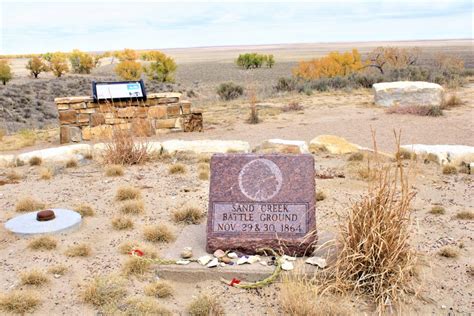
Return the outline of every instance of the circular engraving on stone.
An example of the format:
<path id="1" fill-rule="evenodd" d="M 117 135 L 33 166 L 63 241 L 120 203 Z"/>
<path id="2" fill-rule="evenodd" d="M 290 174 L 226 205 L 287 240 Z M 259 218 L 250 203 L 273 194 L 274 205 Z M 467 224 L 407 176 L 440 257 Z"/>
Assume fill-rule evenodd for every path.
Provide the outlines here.
<path id="1" fill-rule="evenodd" d="M 280 168 L 273 162 L 267 159 L 261 158 L 248 162 L 241 170 L 238 177 L 240 190 L 247 198 L 256 201 L 266 201 L 274 197 L 280 191 L 282 183 L 282 174 Z"/>

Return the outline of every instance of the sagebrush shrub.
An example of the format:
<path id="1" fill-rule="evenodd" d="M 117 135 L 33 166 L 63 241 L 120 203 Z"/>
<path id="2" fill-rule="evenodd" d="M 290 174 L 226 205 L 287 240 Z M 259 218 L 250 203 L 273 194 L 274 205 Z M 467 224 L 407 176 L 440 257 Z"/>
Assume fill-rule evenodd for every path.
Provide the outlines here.
<path id="1" fill-rule="evenodd" d="M 226 101 L 235 99 L 243 95 L 244 90 L 242 86 L 235 84 L 232 82 L 228 82 L 226 83 L 222 83 L 218 86 L 217 91 L 217 93 L 222 100 L 226 100 Z"/>

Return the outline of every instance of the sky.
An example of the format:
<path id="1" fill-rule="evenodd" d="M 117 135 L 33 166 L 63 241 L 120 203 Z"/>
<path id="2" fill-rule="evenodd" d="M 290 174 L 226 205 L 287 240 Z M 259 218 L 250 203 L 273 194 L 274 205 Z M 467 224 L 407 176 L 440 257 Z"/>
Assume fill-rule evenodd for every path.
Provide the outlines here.
<path id="1" fill-rule="evenodd" d="M 85 1 L 79 2 L 59 1 L 53 2 L 0 0 L 0 54 L 41 53 L 53 51 L 70 51 L 75 48 L 87 51 L 119 50 L 124 48 L 143 49 L 213 46 L 295 43 L 306 43 L 352 41 L 390 41 L 399 40 L 473 38 L 473 6 L 471 0 L 421 1 L 367 1 L 336 0 L 332 1 L 281 2 L 219 1 L 210 2 L 184 1 L 163 2 L 159 1 Z"/>

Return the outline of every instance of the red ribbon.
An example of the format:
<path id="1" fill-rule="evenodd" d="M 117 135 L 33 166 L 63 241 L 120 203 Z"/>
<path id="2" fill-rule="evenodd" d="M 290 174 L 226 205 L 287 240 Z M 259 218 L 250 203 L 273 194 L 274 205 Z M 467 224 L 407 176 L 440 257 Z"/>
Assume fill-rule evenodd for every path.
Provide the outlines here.
<path id="1" fill-rule="evenodd" d="M 233 286 L 235 284 L 240 284 L 241 281 L 235 278 L 233 278 L 230 283 L 230 286 Z"/>
<path id="2" fill-rule="evenodd" d="M 137 249 L 133 249 L 130 253 L 130 255 L 135 255 L 140 256 L 140 257 L 144 255 L 144 252 L 140 251 L 142 250 Z"/>

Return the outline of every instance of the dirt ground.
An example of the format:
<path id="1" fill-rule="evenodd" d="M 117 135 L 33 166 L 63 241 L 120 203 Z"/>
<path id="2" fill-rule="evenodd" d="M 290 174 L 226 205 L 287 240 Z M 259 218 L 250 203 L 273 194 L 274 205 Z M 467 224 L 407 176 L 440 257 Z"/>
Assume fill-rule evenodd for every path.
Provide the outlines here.
<path id="1" fill-rule="evenodd" d="M 205 212 L 208 206 L 209 180 L 199 180 L 197 157 L 174 158 L 168 161 L 154 161 L 138 166 L 126 167 L 124 177 L 105 177 L 104 166 L 94 160 L 83 160 L 77 168 L 54 167 L 56 173 L 51 180 L 40 180 L 41 167 L 21 166 L 14 169 L 25 177 L 16 183 L 0 185 L 0 294 L 16 289 L 30 289 L 44 294 L 44 300 L 34 315 L 97 315 L 99 309 L 83 302 L 80 295 L 85 282 L 99 275 L 120 274 L 127 255 L 119 254 L 119 244 L 128 241 L 137 241 L 165 254 L 174 244 L 144 242 L 143 229 L 148 224 L 169 223 L 178 236 L 185 229 L 185 225 L 172 223 L 171 216 L 173 211 L 184 206 L 195 206 Z M 248 141 L 253 147 L 270 138 L 308 141 L 321 134 L 337 135 L 362 146 L 372 147 L 371 128 L 376 131 L 378 148 L 383 151 L 393 152 L 395 148 L 393 130 L 402 130 L 402 144 L 458 144 L 474 146 L 474 85 L 472 81 L 467 85 L 447 94 L 455 93 L 464 103 L 444 111 L 444 115 L 439 117 L 387 114 L 384 109 L 374 106 L 371 89 L 315 93 L 309 96 L 301 94 L 279 94 L 259 100 L 258 106 L 261 123 L 254 125 L 245 122 L 250 108 L 246 99 L 225 102 L 214 100 L 207 102 L 193 101 L 193 106 L 203 109 L 205 130 L 201 133 L 172 133 L 156 136 L 156 140 L 177 139 L 234 139 Z M 455 218 L 459 211 L 474 211 L 474 176 L 467 174 L 443 175 L 439 164 L 417 161 L 411 181 L 416 195 L 413 205 L 410 243 L 420 256 L 419 295 L 403 305 L 402 314 L 440 315 L 469 314 L 474 312 L 474 277 L 466 271 L 474 265 L 474 221 Z M 47 207 L 74 208 L 82 202 L 94 207 L 95 215 L 84 219 L 80 228 L 76 231 L 54 235 L 58 242 L 57 249 L 37 251 L 27 248 L 30 239 L 13 235 L 4 228 L 5 222 L 19 213 L 15 212 L 15 203 L 26 195 L 47 203 Z M 198 293 L 211 293 L 218 297 L 228 315 L 283 315 L 280 303 L 280 281 L 261 290 L 242 290 L 229 287 L 217 281 L 190 282 L 185 280 L 171 281 L 174 291 L 173 297 L 156 300 L 177 315 L 185 315 L 186 307 Z M 327 197 L 317 203 L 316 215 L 318 231 L 336 234 L 339 216 L 345 213 L 352 202 L 356 201 L 367 191 L 367 183 L 355 170 L 364 166 L 366 162 L 348 163 L 346 155 L 315 154 L 316 171 L 331 169 L 344 174 L 344 178 L 316 179 L 317 191 L 323 191 Z M 131 215 L 135 228 L 118 232 L 112 228 L 111 219 L 119 214 L 119 204 L 114 198 L 117 188 L 127 185 L 140 188 L 145 204 L 145 214 Z M 43 271 L 58 264 L 67 265 L 68 271 L 62 276 L 56 277 L 48 273 L 49 282 L 41 287 L 20 284 L 19 273 L 36 268 Z M 142 277 L 127 277 L 127 297 L 144 296 L 144 286 L 160 277 L 153 269 Z M 84 243 L 92 248 L 90 257 L 67 257 L 65 253 L 68 246 Z M 352 308 L 359 314 L 371 314 L 370 302 L 362 298 L 350 297 Z M 20 151 L 60 144 L 54 129 L 51 135 Z M 437 253 L 445 245 L 455 246 L 460 254 L 457 258 L 444 258 Z M 194 64 L 190 54 L 177 59 L 199 74 L 204 64 Z M 176 161 L 186 164 L 186 174 L 169 174 L 168 167 Z M 304 109 L 294 112 L 282 111 L 291 102 L 298 102 Z M 445 214 L 435 215 L 428 212 L 436 205 L 442 205 L 446 210 Z M 278 71 L 290 70 L 289 61 Z M 10 170 L 0 169 L 0 177 Z"/>
<path id="2" fill-rule="evenodd" d="M 173 224 L 170 219 L 172 211 L 182 206 L 194 206 L 207 210 L 209 182 L 198 179 L 197 163 L 194 158 L 183 160 L 188 171 L 182 175 L 172 175 L 168 173 L 168 162 L 154 162 L 127 168 L 124 176 L 113 178 L 104 177 L 102 166 L 96 162 L 86 160 L 77 168 L 60 168 L 52 180 L 39 180 L 39 167 L 22 166 L 15 169 L 26 177 L 17 184 L 8 184 L 0 187 L 0 224 L 0 250 L 2 254 L 0 261 L 0 293 L 15 289 L 32 289 L 47 293 L 41 306 L 34 314 L 69 315 L 73 314 L 92 315 L 97 313 L 93 306 L 83 303 L 80 298 L 81 284 L 95 276 L 118 273 L 127 256 L 118 253 L 118 246 L 125 241 L 138 241 L 150 245 L 162 253 L 173 244 L 152 244 L 144 241 L 143 226 L 163 222 L 171 223 L 178 234 L 184 229 L 183 225 Z M 474 201 L 470 198 L 474 184 L 472 174 L 442 175 L 439 165 L 432 163 L 426 164 L 420 163 L 416 167 L 416 176 L 412 177 L 414 189 L 417 193 L 412 212 L 412 234 L 411 243 L 422 258 L 420 289 L 421 298 L 404 306 L 406 312 L 422 314 L 446 314 L 450 311 L 465 314 L 473 311 L 472 300 L 473 286 L 472 277 L 465 270 L 472 265 L 474 222 L 454 218 L 456 212 L 474 209 Z M 17 214 L 14 210 L 16 201 L 27 194 L 46 203 L 50 207 L 73 208 L 80 203 L 87 203 L 95 208 L 95 216 L 85 218 L 79 230 L 55 235 L 58 242 L 57 249 L 49 251 L 35 251 L 27 248 L 29 239 L 15 236 L 6 231 L 2 224 Z M 242 290 L 229 287 L 217 281 L 191 283 L 184 280 L 180 282 L 173 281 L 174 294 L 172 298 L 157 300 L 176 314 L 183 314 L 192 297 L 202 292 L 210 292 L 219 297 L 228 315 L 277 315 L 282 313 L 279 304 L 279 282 L 261 290 Z M 334 169 L 343 173 L 346 178 L 316 179 L 317 190 L 325 193 L 328 198 L 317 203 L 316 215 L 319 231 L 336 233 L 337 217 L 345 212 L 352 201 L 356 201 L 366 190 L 367 182 L 359 177 L 348 164 L 346 156 L 316 154 L 316 170 Z M 130 185 L 141 189 L 146 208 L 145 214 L 132 216 L 135 226 L 131 231 L 117 231 L 111 228 L 111 218 L 119 214 L 118 203 L 114 199 L 117 187 Z M 45 271 L 56 264 L 64 264 L 70 269 L 58 279 L 49 274 L 50 282 L 39 288 L 19 284 L 19 273 L 35 268 Z M 143 277 L 128 277 L 127 290 L 129 296 L 143 296 L 143 287 L 158 277 L 151 271 Z M 88 244 L 92 249 L 92 256 L 84 258 L 69 258 L 64 253 L 68 246 L 79 243 Z M 460 253 L 459 258 L 442 258 L 437 253 L 440 247 L 449 243 L 458 248 Z M 354 299 L 351 304 L 360 313 L 371 311 L 365 302 Z M 447 210 L 445 215 L 433 215 L 428 212 L 433 205 L 442 205 Z"/>

